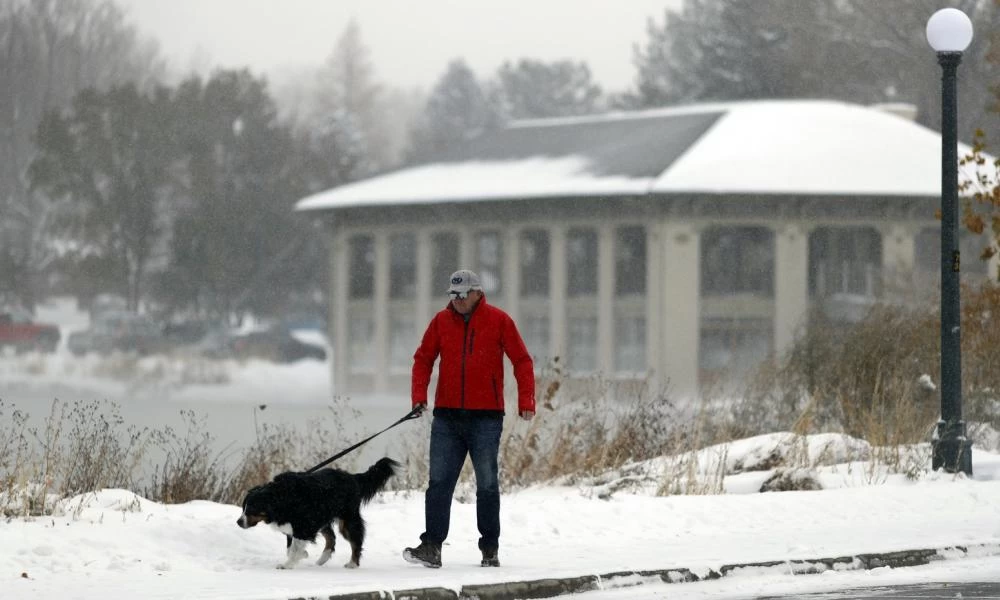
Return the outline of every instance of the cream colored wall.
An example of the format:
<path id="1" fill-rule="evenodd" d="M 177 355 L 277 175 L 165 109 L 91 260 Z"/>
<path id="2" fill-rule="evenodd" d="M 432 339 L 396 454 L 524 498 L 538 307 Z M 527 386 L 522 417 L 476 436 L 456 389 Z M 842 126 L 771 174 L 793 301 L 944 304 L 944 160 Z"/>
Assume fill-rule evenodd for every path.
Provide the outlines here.
<path id="1" fill-rule="evenodd" d="M 408 379 L 399 372 L 388 377 L 389 237 L 392 232 L 415 231 L 417 240 L 417 296 L 413 304 L 418 337 L 431 317 L 444 304 L 440 288 L 431 282 L 431 236 L 436 231 L 455 230 L 455 224 L 411 225 L 397 224 L 360 228 L 334 227 L 330 254 L 331 282 L 331 335 L 334 351 L 331 372 L 335 385 L 334 393 L 368 392 L 385 393 L 408 393 Z M 700 226 L 705 223 L 664 217 L 645 221 L 647 236 L 647 356 L 650 389 L 658 391 L 664 387 L 674 396 L 696 396 L 699 391 L 699 347 L 701 331 L 700 277 Z M 635 220 L 582 219 L 531 223 L 531 227 L 548 229 L 550 237 L 550 356 L 566 357 L 566 232 L 572 226 L 591 226 L 598 230 L 598 308 L 599 370 L 605 374 L 614 372 L 614 230 L 621 224 L 636 224 Z M 775 232 L 775 291 L 773 307 L 774 346 L 779 353 L 789 347 L 809 307 L 808 282 L 808 233 L 817 224 L 801 221 L 772 226 Z M 373 343 L 376 348 L 375 375 L 365 377 L 351 376 L 347 369 L 348 293 L 349 274 L 348 237 L 355 233 L 375 234 L 375 296 L 372 300 L 375 328 Z M 507 227 L 499 226 L 504 232 L 504 296 L 495 300 L 517 319 L 520 275 L 518 236 L 522 223 Z M 883 263 L 887 271 L 913 265 L 915 227 L 883 226 Z M 460 227 L 460 264 L 471 264 L 474 254 L 474 224 Z M 745 222 L 727 221 L 737 227 Z M 371 389 L 349 389 L 360 385 Z"/>
<path id="2" fill-rule="evenodd" d="M 659 306 L 661 313 L 661 327 L 659 357 L 659 365 L 669 389 L 673 395 L 684 397 L 696 397 L 699 390 L 698 384 L 700 329 L 700 320 L 698 299 L 700 291 L 700 234 L 696 227 L 683 223 L 665 223 L 660 226 L 660 237 L 662 244 L 659 250 L 663 279 L 660 288 L 662 296 Z"/>
<path id="3" fill-rule="evenodd" d="M 774 342 L 775 354 L 781 356 L 794 342 L 797 329 L 802 323 L 808 311 L 809 294 L 808 285 L 808 240 L 809 228 L 797 223 L 775 228 L 775 264 L 774 283 L 775 287 L 774 326 Z"/>

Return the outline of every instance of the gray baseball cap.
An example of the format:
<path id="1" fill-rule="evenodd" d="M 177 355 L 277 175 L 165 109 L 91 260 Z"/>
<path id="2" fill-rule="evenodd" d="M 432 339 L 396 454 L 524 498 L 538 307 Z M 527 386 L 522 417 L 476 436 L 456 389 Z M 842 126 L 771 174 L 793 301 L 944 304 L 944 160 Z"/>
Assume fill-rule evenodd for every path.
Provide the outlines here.
<path id="1" fill-rule="evenodd" d="M 450 285 L 448 289 L 449 293 L 455 292 L 462 293 L 466 293 L 472 290 L 482 290 L 480 279 L 476 273 L 470 270 L 463 269 L 453 273 L 450 278 Z"/>

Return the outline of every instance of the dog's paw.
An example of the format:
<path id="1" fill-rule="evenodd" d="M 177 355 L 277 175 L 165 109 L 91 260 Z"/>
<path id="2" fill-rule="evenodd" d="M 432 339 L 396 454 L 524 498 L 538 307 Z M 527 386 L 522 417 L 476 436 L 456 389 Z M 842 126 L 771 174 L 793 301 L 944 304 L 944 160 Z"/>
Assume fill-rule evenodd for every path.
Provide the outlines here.
<path id="1" fill-rule="evenodd" d="M 333 553 L 330 551 L 324 550 L 317 561 L 316 564 L 320 566 L 324 565 L 331 558 Z"/>
<path id="2" fill-rule="evenodd" d="M 359 567 L 358 563 L 352 560 L 344 564 L 344 568 L 351 569 L 355 569 Z"/>

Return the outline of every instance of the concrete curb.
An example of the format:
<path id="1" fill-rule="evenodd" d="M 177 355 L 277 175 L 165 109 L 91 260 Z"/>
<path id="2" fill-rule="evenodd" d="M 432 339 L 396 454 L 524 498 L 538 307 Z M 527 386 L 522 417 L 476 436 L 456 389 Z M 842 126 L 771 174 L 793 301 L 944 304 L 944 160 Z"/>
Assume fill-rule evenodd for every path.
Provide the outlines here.
<path id="1" fill-rule="evenodd" d="M 730 575 L 761 573 L 772 571 L 797 575 L 817 574 L 827 571 L 867 570 L 882 567 L 900 568 L 924 565 L 947 559 L 1000 555 L 1000 544 L 981 544 L 969 546 L 953 546 L 935 549 L 920 549 L 803 560 L 753 562 L 724 565 L 717 570 L 710 569 L 700 576 L 686 568 L 640 571 L 620 571 L 597 575 L 463 586 L 459 591 L 440 587 L 433 587 L 394 591 L 387 590 L 295 599 L 304 600 L 533 600 L 589 591 L 629 587 L 651 583 L 680 583 L 719 579 Z"/>

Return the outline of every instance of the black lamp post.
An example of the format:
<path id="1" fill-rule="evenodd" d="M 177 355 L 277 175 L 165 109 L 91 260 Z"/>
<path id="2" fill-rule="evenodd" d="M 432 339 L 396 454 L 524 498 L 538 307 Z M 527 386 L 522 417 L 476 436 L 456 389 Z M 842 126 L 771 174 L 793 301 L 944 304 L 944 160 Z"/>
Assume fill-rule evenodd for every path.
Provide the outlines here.
<path id="1" fill-rule="evenodd" d="M 971 21 L 963 12 L 953 8 L 945 8 L 934 13 L 927 22 L 926 35 L 930 46 L 936 51 L 942 70 L 942 109 L 941 266 L 941 414 L 933 444 L 932 469 L 944 468 L 946 472 L 972 474 L 971 443 L 966 436 L 966 428 L 962 417 L 960 276 L 960 257 L 958 245 L 958 183 L 957 96 L 956 73 L 964 51 L 972 40 L 973 32 Z"/>

